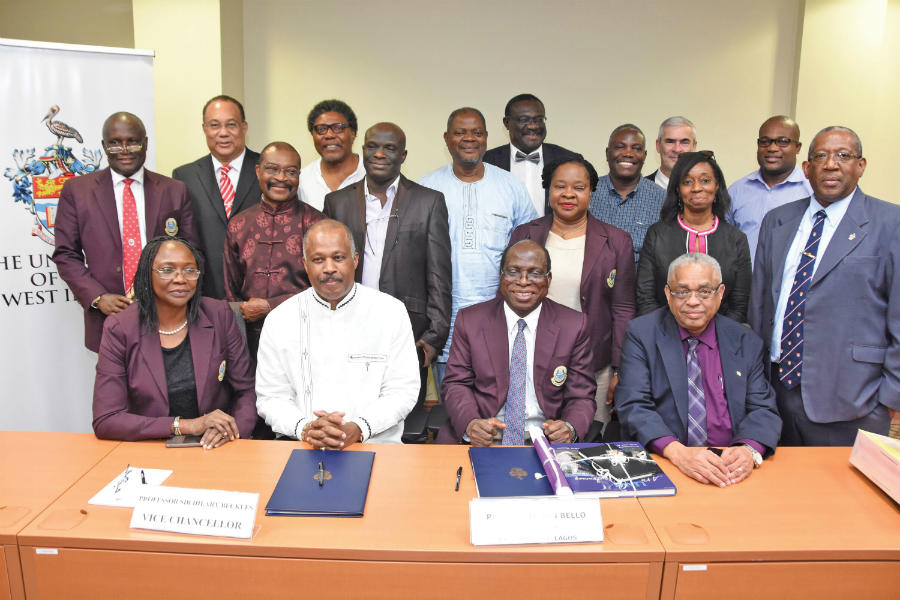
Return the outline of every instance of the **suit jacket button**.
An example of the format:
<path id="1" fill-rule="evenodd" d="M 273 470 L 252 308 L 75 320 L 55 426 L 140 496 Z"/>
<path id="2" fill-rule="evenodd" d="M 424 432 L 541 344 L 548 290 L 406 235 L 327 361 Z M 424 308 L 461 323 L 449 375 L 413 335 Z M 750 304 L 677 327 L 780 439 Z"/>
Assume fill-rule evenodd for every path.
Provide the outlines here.
<path id="1" fill-rule="evenodd" d="M 121 272 L 122 268 L 121 266 L 116 266 L 116 272 Z"/>

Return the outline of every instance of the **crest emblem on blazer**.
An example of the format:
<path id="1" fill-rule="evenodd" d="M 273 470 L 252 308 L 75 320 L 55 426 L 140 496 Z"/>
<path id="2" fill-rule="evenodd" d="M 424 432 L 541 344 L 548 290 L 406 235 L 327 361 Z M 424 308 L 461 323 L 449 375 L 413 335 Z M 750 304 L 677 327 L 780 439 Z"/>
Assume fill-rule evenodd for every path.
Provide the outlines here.
<path id="1" fill-rule="evenodd" d="M 223 381 L 226 371 L 226 360 L 223 360 L 220 365 L 219 369 L 218 370 L 218 381 L 221 382 Z"/>
<path id="2" fill-rule="evenodd" d="M 177 235 L 178 231 L 178 227 L 176 219 L 171 217 L 166 220 L 165 227 L 165 231 L 167 235 L 172 236 Z"/>
<path id="3" fill-rule="evenodd" d="M 614 286 L 616 275 L 616 269 L 613 269 L 609 274 L 607 280 L 607 284 L 609 288 L 613 288 Z"/>
<path id="4" fill-rule="evenodd" d="M 567 368 L 561 364 L 554 369 L 553 374 L 551 378 L 551 382 L 554 386 L 558 387 L 562 386 L 565 382 L 567 378 Z"/>

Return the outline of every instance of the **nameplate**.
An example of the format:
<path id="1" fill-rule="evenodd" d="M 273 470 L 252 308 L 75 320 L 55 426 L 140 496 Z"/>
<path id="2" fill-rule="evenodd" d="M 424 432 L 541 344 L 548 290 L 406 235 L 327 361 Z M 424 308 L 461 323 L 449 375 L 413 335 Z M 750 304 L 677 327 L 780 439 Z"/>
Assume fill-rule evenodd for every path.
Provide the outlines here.
<path id="1" fill-rule="evenodd" d="M 146 490 L 139 491 L 130 524 L 132 528 L 221 537 L 250 538 L 254 527 L 259 495 L 254 493 L 156 486 L 147 486 Z"/>
<path id="2" fill-rule="evenodd" d="M 470 501 L 470 540 L 473 545 L 507 545 L 511 544 L 603 542 L 603 528 L 600 503 L 597 498 L 547 497 L 543 498 L 476 498 Z"/>

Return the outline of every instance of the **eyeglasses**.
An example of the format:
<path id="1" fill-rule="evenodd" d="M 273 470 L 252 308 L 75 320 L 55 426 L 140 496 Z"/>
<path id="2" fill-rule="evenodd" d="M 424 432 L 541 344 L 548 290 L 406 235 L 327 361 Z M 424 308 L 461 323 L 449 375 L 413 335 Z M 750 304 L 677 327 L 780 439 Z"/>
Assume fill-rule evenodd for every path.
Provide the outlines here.
<path id="1" fill-rule="evenodd" d="M 172 280 L 179 272 L 186 280 L 195 281 L 199 279 L 201 271 L 192 267 L 186 267 L 180 270 L 169 266 L 157 269 L 153 269 L 158 275 L 161 280 Z"/>
<path id="2" fill-rule="evenodd" d="M 714 296 L 722 285 L 720 284 L 714 288 L 701 288 L 697 290 L 682 289 L 672 290 L 670 286 L 667 285 L 670 295 L 681 301 L 687 300 L 694 295 L 701 300 L 708 300 Z"/>
<path id="3" fill-rule="evenodd" d="M 525 126 L 531 124 L 540 125 L 544 125 L 547 120 L 545 116 L 527 117 L 529 116 L 520 116 L 513 119 L 517 124 L 521 126 Z"/>
<path id="4" fill-rule="evenodd" d="M 763 137 L 757 138 L 757 143 L 758 147 L 763 148 L 769 147 L 774 142 L 778 147 L 783 148 L 788 147 L 792 142 L 797 141 L 790 138 L 783 136 L 775 138 Z"/>
<path id="5" fill-rule="evenodd" d="M 139 144 L 133 144 L 121 145 L 117 144 L 104 146 L 107 154 L 109 154 L 134 153 L 140 152 L 144 146 L 143 141 Z"/>
<path id="6" fill-rule="evenodd" d="M 813 163 L 820 164 L 828 163 L 827 162 L 830 156 L 836 163 L 847 163 L 852 160 L 861 158 L 861 155 L 844 151 L 832 152 L 819 151 L 812 154 L 810 158 Z"/>
<path id="7" fill-rule="evenodd" d="M 286 177 L 293 179 L 299 177 L 300 170 L 295 167 L 286 167 L 282 168 L 276 165 L 270 164 L 263 165 L 264 172 L 273 178 L 283 172 Z"/>
<path id="8" fill-rule="evenodd" d="M 321 135 L 325 135 L 329 129 L 335 134 L 339 134 L 346 129 L 350 127 L 348 123 L 339 122 L 335 123 L 314 125 L 313 130 L 316 134 Z"/>
<path id="9" fill-rule="evenodd" d="M 204 123 L 204 127 L 209 130 L 213 132 L 217 132 L 222 129 L 226 129 L 230 133 L 236 132 L 241 128 L 241 124 L 235 121 L 230 121 L 225 123 L 215 122 L 208 123 Z"/>
<path id="10" fill-rule="evenodd" d="M 507 270 L 501 270 L 501 273 L 506 280 L 514 282 L 520 281 L 523 276 L 530 282 L 534 283 L 538 283 L 547 278 L 550 273 L 537 270 L 522 271 L 515 268 Z"/>

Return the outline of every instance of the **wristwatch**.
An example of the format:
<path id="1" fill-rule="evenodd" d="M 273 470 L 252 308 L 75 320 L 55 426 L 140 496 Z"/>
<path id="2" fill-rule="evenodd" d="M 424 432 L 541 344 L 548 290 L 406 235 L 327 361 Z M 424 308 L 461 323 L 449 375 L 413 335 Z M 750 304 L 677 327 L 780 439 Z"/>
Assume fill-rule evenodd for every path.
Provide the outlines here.
<path id="1" fill-rule="evenodd" d="M 102 297 L 102 295 L 100 295 L 93 300 L 90 306 L 90 307 L 95 309 L 99 309 L 99 308 L 98 304 Z"/>
<path id="2" fill-rule="evenodd" d="M 749 449 L 753 458 L 754 468 L 758 468 L 762 465 L 763 459 L 762 455 L 758 451 L 748 444 L 743 444 L 743 446 Z"/>
<path id="3" fill-rule="evenodd" d="M 566 421 L 564 421 L 565 425 L 567 426 L 569 430 L 571 435 L 571 439 L 572 443 L 574 443 L 578 441 L 578 436 L 576 431 L 572 424 Z"/>
<path id="4" fill-rule="evenodd" d="M 173 430 L 175 435 L 182 435 L 180 431 L 180 416 L 176 416 L 174 419 L 173 424 Z"/>

